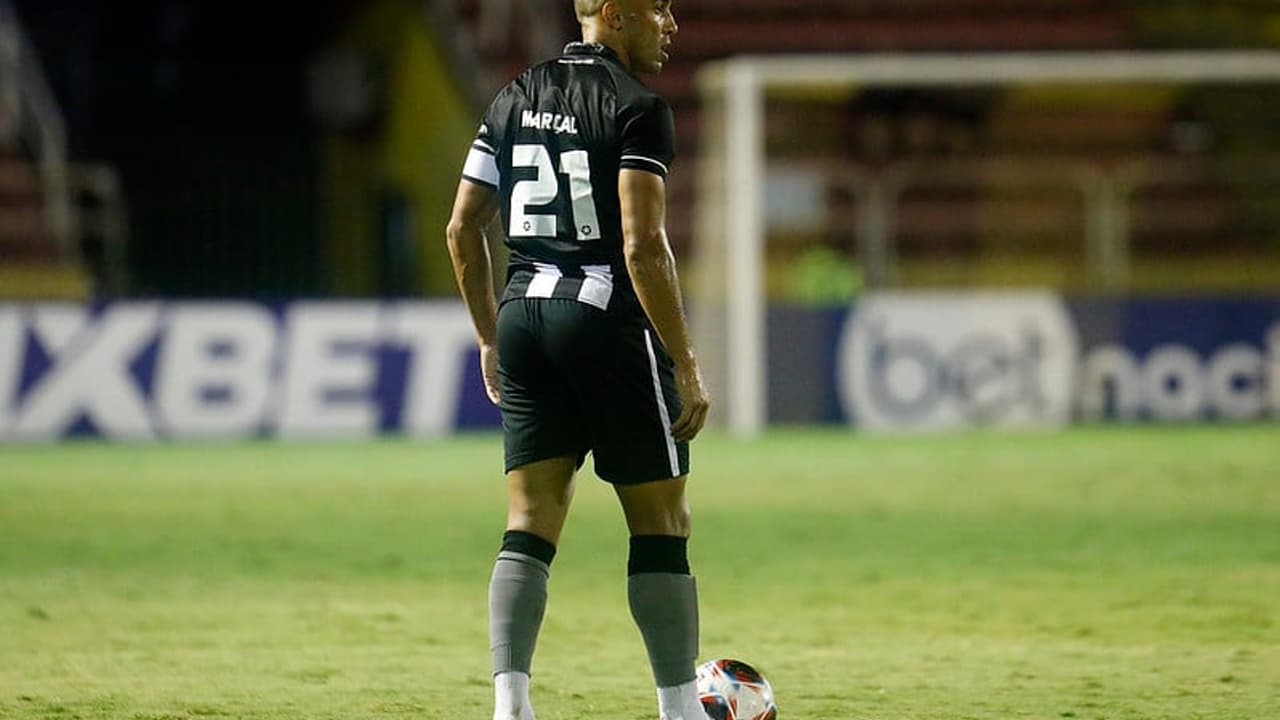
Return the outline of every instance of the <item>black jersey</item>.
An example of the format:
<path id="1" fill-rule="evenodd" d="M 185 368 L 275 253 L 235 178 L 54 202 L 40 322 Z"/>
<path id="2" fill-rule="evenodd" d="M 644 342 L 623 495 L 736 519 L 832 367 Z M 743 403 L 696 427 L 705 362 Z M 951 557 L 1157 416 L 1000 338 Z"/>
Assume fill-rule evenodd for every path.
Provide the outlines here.
<path id="1" fill-rule="evenodd" d="M 674 155 L 672 114 L 667 104 L 628 72 L 613 51 L 600 44 L 570 43 L 560 57 L 533 66 L 501 90 L 487 110 L 462 174 L 470 181 L 494 188 L 499 193 L 502 219 L 511 253 L 504 301 L 514 297 L 572 298 L 605 309 L 619 302 L 636 302 L 624 261 L 617 174 L 623 167 L 644 170 L 665 177 Z"/>

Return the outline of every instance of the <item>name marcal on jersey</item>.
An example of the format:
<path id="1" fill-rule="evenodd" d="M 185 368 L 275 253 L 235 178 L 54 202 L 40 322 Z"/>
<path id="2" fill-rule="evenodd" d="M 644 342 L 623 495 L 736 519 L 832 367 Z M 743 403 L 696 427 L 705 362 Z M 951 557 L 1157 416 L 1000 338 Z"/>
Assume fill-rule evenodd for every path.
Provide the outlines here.
<path id="1" fill-rule="evenodd" d="M 537 112 L 526 110 L 522 112 L 521 126 L 525 128 L 530 128 L 558 133 L 578 134 L 577 119 L 571 115 L 546 112 Z"/>

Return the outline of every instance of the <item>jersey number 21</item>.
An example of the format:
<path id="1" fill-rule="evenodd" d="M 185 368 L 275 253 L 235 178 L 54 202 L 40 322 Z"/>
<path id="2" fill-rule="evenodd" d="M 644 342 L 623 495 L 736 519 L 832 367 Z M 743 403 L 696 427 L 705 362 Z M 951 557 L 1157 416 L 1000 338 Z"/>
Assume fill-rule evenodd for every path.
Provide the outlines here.
<path id="1" fill-rule="evenodd" d="M 514 184 L 511 194 L 510 225 L 507 232 L 510 237 L 554 237 L 557 233 L 557 216 L 553 214 L 536 214 L 528 212 L 529 206 L 543 206 L 556 202 L 560 191 L 559 182 L 548 151 L 544 146 L 536 144 L 515 144 L 512 149 L 512 167 L 534 167 L 537 175 L 532 179 L 522 180 Z M 568 176 L 572 215 L 578 241 L 589 241 L 598 238 L 599 229 L 592 191 L 588 153 L 584 150 L 570 150 L 561 153 L 559 171 Z"/>

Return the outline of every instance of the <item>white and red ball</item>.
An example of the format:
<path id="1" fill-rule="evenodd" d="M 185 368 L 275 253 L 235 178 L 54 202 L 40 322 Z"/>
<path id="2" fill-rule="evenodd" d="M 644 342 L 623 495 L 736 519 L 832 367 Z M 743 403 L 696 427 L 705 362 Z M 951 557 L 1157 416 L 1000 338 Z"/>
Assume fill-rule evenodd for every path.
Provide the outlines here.
<path id="1" fill-rule="evenodd" d="M 767 679 L 752 666 L 740 660 L 723 658 L 705 662 L 697 668 L 697 685 L 701 701 L 706 712 L 713 720 L 775 720 L 777 713 L 773 690 Z"/>

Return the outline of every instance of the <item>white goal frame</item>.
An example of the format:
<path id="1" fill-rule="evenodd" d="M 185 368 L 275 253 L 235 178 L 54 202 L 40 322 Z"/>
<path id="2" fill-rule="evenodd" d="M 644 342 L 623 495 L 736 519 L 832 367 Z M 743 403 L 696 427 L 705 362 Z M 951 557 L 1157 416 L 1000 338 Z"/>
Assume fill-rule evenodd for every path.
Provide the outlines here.
<path id="1" fill-rule="evenodd" d="M 908 54 L 741 56 L 705 65 L 697 75 L 704 115 L 700 167 L 696 247 L 700 264 L 693 311 L 699 350 L 715 362 L 717 353 L 722 354 L 723 379 L 707 374 L 731 433 L 744 438 L 758 434 L 767 422 L 764 272 L 765 226 L 763 203 L 765 161 L 763 125 L 766 94 L 771 89 L 795 88 L 1007 86 L 1036 83 L 1235 83 L 1280 81 L 1280 51 L 1188 51 L 1162 52 Z M 708 259 L 707 249 L 716 243 L 723 263 Z M 718 102 L 723 109 L 717 117 L 706 110 Z M 714 317 L 714 307 L 723 303 L 725 318 Z"/>

